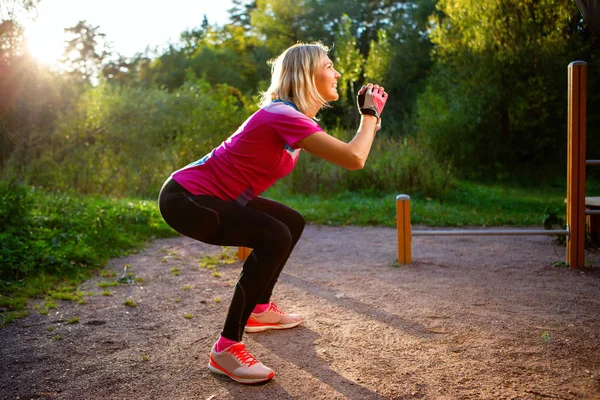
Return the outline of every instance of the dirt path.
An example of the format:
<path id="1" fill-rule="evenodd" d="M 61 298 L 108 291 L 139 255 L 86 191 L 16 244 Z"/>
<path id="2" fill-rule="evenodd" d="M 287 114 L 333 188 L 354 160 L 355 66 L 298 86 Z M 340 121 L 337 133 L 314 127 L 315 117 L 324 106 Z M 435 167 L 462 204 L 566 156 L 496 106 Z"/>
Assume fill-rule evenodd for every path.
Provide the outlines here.
<path id="1" fill-rule="evenodd" d="M 308 226 L 280 279 L 274 298 L 281 308 L 308 316 L 302 327 L 286 331 L 246 334 L 244 341 L 257 358 L 275 370 L 276 378 L 266 384 L 249 387 L 210 373 L 206 367 L 208 351 L 220 331 L 240 263 L 218 267 L 220 278 L 198 264 L 205 254 L 219 254 L 222 249 L 203 245 L 184 238 L 159 240 L 137 255 L 111 261 L 112 268 L 120 273 L 126 263 L 139 282 L 112 288 L 113 296 L 101 296 L 97 283 L 107 278 L 98 278 L 85 284 L 83 290 L 96 292 L 85 305 L 63 302 L 47 316 L 32 312 L 30 316 L 0 330 L 0 399 L 328 399 L 600 399 L 600 275 L 596 267 L 585 273 L 551 265 L 564 259 L 564 247 L 555 247 L 549 237 L 416 237 L 413 244 L 413 265 L 392 267 L 396 254 L 396 230 L 387 228 L 330 227 Z M 129 308 L 122 303 L 130 297 L 138 306 Z M 66 323 L 77 316 L 79 323 Z"/>

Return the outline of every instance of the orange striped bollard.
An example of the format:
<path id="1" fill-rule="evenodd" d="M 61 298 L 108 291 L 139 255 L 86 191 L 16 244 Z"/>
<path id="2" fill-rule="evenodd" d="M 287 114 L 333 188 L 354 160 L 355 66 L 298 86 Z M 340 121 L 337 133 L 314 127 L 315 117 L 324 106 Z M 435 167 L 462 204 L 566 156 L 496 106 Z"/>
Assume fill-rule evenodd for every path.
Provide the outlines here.
<path id="1" fill-rule="evenodd" d="M 402 194 L 396 197 L 397 225 L 398 247 L 398 264 L 409 264 L 412 262 L 411 255 L 411 232 L 410 209 L 410 196 Z"/>

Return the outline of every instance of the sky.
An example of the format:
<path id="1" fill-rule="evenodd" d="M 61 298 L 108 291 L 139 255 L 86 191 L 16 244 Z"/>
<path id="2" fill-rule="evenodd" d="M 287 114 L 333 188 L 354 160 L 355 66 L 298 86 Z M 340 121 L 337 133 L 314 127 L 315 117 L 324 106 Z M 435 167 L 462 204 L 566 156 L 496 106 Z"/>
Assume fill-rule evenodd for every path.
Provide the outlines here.
<path id="1" fill-rule="evenodd" d="M 228 10 L 232 7 L 231 0 L 171 0 L 158 2 L 151 0 L 41 0 L 38 6 L 36 19 L 25 24 L 25 34 L 28 39 L 30 50 L 40 61 L 50 64 L 61 56 L 65 37 L 64 28 L 75 26 L 81 20 L 85 20 L 94 27 L 99 26 L 98 32 L 104 33 L 113 51 L 129 58 L 145 50 L 147 46 L 151 48 L 177 42 L 181 33 L 188 29 L 200 27 L 205 13 L 210 24 L 222 25 L 228 21 Z"/>

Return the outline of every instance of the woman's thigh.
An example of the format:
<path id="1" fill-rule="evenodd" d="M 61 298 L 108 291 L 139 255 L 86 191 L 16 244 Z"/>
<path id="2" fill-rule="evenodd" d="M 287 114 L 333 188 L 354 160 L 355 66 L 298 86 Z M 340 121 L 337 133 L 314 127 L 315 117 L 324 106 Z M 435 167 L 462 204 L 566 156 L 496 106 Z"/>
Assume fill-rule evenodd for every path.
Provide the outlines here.
<path id="1" fill-rule="evenodd" d="M 247 207 L 269 215 L 287 226 L 295 240 L 297 240 L 303 231 L 305 224 L 305 220 L 302 215 L 292 208 L 278 202 L 268 199 L 262 197 L 258 197 L 250 201 L 246 206 Z"/>
<path id="2" fill-rule="evenodd" d="M 209 244 L 228 246 L 243 246 L 253 248 L 282 244 L 293 240 L 293 235 L 287 225 L 293 217 L 283 218 L 288 212 L 282 211 L 276 202 L 269 201 L 265 202 L 260 201 L 249 207 L 241 206 L 234 201 L 226 201 L 210 196 L 195 196 L 175 185 L 170 185 L 160 196 L 160 211 L 166 222 L 174 229 L 184 235 Z"/>

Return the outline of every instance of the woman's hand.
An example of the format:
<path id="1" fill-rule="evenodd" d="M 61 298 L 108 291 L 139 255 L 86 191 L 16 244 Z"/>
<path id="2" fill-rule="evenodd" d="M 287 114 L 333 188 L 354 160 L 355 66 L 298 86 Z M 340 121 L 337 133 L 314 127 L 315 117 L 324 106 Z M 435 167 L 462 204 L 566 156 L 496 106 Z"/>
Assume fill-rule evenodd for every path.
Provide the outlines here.
<path id="1" fill-rule="evenodd" d="M 322 131 L 314 133 L 299 141 L 297 145 L 312 154 L 349 170 L 363 169 L 368 156 L 376 133 L 381 127 L 381 114 L 388 97 L 382 86 L 370 84 L 362 87 L 358 94 L 357 101 L 358 108 L 362 115 L 357 133 L 348 144 Z"/>
<path id="2" fill-rule="evenodd" d="M 364 115 L 370 115 L 375 116 L 378 120 L 381 118 L 381 114 L 383 110 L 388 97 L 388 95 L 384 90 L 384 88 L 376 84 L 370 83 L 362 86 L 357 95 L 357 105 L 360 113 Z"/>

